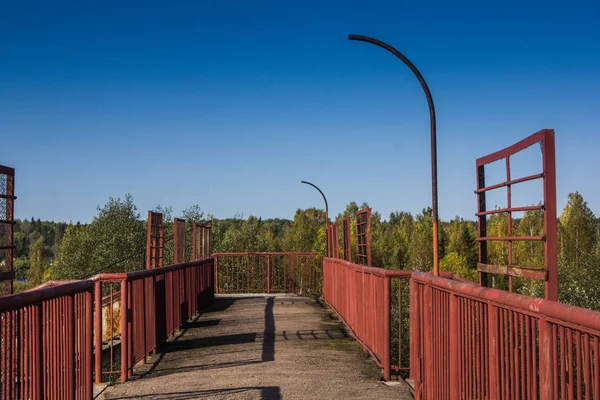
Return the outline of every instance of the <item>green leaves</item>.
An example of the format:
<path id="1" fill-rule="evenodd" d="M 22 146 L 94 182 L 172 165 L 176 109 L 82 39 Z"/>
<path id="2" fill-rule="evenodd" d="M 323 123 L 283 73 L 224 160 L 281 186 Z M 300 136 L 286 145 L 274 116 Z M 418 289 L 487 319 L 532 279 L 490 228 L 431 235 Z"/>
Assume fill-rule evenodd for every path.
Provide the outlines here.
<path id="1" fill-rule="evenodd" d="M 597 220 L 580 193 L 576 192 L 570 194 L 566 205 L 559 219 L 558 251 L 559 261 L 559 301 L 587 308 L 600 310 L 600 293 L 598 289 L 597 280 L 600 275 L 600 265 Z"/>
<path id="2" fill-rule="evenodd" d="M 141 219 L 131 195 L 126 195 L 124 199 L 112 198 L 102 207 L 98 207 L 98 214 L 88 226 L 68 226 L 62 241 L 56 261 L 51 270 L 51 277 L 58 280 L 71 279 L 84 279 L 100 272 L 111 272 L 132 271 L 144 268 L 145 240 L 145 223 Z"/>
<path id="3" fill-rule="evenodd" d="M 39 285 L 45 281 L 44 278 L 48 264 L 48 260 L 44 252 L 45 241 L 43 237 L 41 237 L 30 247 L 29 255 L 30 267 L 27 274 L 28 286 L 31 288 Z"/>

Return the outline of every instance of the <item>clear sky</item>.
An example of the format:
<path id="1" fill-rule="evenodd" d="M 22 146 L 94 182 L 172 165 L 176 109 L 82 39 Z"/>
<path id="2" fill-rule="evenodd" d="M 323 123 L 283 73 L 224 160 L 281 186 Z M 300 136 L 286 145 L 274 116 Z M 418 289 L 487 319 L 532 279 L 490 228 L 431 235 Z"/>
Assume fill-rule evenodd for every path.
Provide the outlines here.
<path id="1" fill-rule="evenodd" d="M 560 213 L 569 192 L 579 190 L 597 215 L 600 211 L 600 1 L 390 1 L 226 1 L 174 2 L 51 2 L 3 1 L 0 22 L 0 164 L 16 167 L 16 217 L 88 222 L 107 198 L 132 194 L 142 213 L 158 205 L 172 205 L 176 214 L 193 203 L 220 218 L 236 214 L 291 218 L 297 208 L 323 207 L 319 193 L 299 181 L 311 180 L 327 193 L 331 215 L 340 212 L 349 201 L 367 202 L 386 217 L 393 210 L 419 211 L 430 203 L 429 118 L 425 96 L 410 70 L 384 50 L 368 44 L 347 41 L 349 32 L 376 37 L 398 48 L 418 66 L 432 90 L 438 116 L 439 183 L 440 215 L 444 220 L 456 216 L 475 218 L 475 159 L 509 145 L 543 128 L 556 129 L 558 202 Z M 513 177 L 540 164 L 539 147 L 515 161 Z M 515 205 L 536 203 L 540 198 L 535 185 L 516 192 Z M 503 206 L 503 194 L 489 200 L 492 205 Z"/>

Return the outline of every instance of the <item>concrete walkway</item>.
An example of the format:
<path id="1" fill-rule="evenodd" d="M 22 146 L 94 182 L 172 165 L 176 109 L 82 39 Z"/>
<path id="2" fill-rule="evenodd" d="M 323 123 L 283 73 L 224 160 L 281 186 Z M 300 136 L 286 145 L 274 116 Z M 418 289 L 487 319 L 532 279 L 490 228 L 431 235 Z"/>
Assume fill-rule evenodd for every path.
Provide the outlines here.
<path id="1" fill-rule="evenodd" d="M 218 296 L 214 303 L 196 320 L 188 325 L 180 337 L 165 345 L 150 363 L 137 369 L 134 378 L 128 383 L 107 388 L 102 395 L 106 399 L 241 399 L 286 400 L 303 399 L 411 399 L 411 395 L 403 385 L 389 386 L 379 382 L 380 371 L 354 340 L 346 334 L 342 324 L 335 318 L 330 310 L 312 299 L 293 296 Z"/>

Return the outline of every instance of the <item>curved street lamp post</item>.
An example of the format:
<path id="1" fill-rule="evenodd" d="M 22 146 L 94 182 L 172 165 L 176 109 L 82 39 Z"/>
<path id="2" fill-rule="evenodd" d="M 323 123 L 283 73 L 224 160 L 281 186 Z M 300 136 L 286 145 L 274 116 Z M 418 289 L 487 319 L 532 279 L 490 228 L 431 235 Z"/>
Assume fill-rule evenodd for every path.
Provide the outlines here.
<path id="1" fill-rule="evenodd" d="M 435 276 L 439 275 L 439 252 L 438 207 L 438 201 L 437 196 L 438 192 L 437 183 L 437 160 L 436 137 L 436 120 L 434 104 L 430 91 L 426 82 L 421 74 L 412 62 L 395 48 L 379 40 L 366 36 L 350 34 L 347 39 L 354 41 L 360 41 L 370 43 L 385 49 L 393 54 L 409 67 L 419 81 L 425 93 L 429 107 L 430 119 L 431 153 L 432 187 L 432 209 L 433 213 L 432 217 L 433 227 L 433 272 Z"/>
<path id="2" fill-rule="evenodd" d="M 307 181 L 301 181 L 302 184 L 306 184 L 311 186 L 318 190 L 324 200 L 326 209 L 326 235 L 327 237 L 328 219 L 328 203 L 326 198 L 323 192 L 315 185 L 314 184 Z M 326 241 L 326 251 L 328 255 L 328 241 Z"/>

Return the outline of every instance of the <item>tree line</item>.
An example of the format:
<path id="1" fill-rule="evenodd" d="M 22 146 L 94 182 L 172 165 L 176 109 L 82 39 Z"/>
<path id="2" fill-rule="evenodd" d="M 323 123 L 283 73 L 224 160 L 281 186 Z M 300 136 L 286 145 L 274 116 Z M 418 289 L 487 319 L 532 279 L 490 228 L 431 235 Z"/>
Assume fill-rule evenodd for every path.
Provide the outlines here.
<path id="1" fill-rule="evenodd" d="M 130 194 L 122 198 L 112 198 L 103 206 L 99 206 L 96 215 L 90 224 L 71 224 L 29 220 L 16 221 L 15 230 L 16 255 L 15 268 L 18 279 L 27 281 L 18 283 L 19 290 L 35 286 L 49 279 L 66 280 L 86 278 L 98 273 L 132 271 L 145 268 L 146 222 L 138 210 Z M 298 209 L 292 219 L 263 219 L 258 217 L 238 215 L 227 219 L 217 219 L 205 213 L 197 204 L 184 210 L 180 216 L 188 221 L 187 258 L 191 257 L 191 223 L 209 221 L 213 224 L 213 252 L 280 251 L 313 251 L 321 255 L 326 254 L 325 211 L 316 208 Z M 581 195 L 572 192 L 558 220 L 559 293 L 560 301 L 588 308 L 600 310 L 600 293 L 596 290 L 594 277 L 600 277 L 600 257 L 599 222 Z M 385 220 L 377 210 L 372 213 L 371 225 L 372 265 L 380 268 L 431 271 L 433 263 L 432 244 L 432 213 L 429 207 L 419 213 L 393 212 Z M 475 281 L 478 276 L 476 267 L 478 255 L 476 222 L 457 217 L 452 220 L 440 222 L 440 270 L 453 272 Z M 523 267 L 544 268 L 544 248 L 542 242 L 514 242 L 513 247 L 513 264 Z M 514 215 L 512 228 L 513 234 L 525 236 L 543 235 L 543 211 L 535 210 Z M 173 212 L 171 207 L 157 206 L 154 211 L 162 212 L 165 229 L 164 265 L 170 264 L 173 259 Z M 350 202 L 344 211 L 331 219 L 338 221 L 341 228 L 341 218 L 348 216 L 352 219 L 352 257 L 356 262 L 356 241 L 355 214 L 361 208 L 368 207 L 367 203 Z M 516 292 L 543 298 L 543 282 L 514 277 L 513 288 Z M 506 265 L 508 261 L 508 245 L 503 242 L 489 242 L 488 247 L 488 263 Z M 506 214 L 494 214 L 487 218 L 487 236 L 502 236 L 507 234 L 508 224 Z M 501 289 L 508 289 L 507 277 L 493 275 L 493 285 Z"/>

